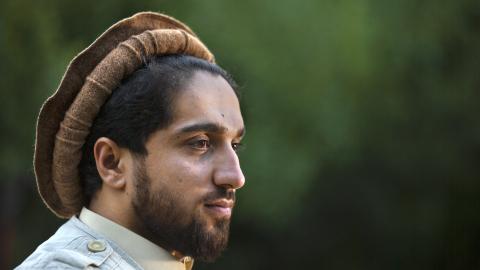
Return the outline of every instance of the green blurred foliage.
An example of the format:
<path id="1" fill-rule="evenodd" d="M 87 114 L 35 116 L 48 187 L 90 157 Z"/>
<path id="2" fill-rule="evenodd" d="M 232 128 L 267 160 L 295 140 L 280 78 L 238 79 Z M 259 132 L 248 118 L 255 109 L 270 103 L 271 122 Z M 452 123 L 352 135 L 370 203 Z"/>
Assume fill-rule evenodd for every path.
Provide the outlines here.
<path id="1" fill-rule="evenodd" d="M 211 265 L 197 264 L 196 269 L 289 269 L 303 267 L 334 269 L 472 269 L 480 267 L 479 165 L 480 157 L 479 87 L 480 83 L 480 2 L 473 0 L 445 1 L 421 0 L 373 0 L 235 1 L 59 1 L 2 0 L 0 4 L 0 90 L 3 97 L 0 101 L 0 170 L 4 187 L 26 178 L 16 200 L 18 210 L 9 216 L 16 229 L 10 262 L 15 265 L 52 233 L 60 222 L 42 206 L 36 194 L 31 166 L 36 115 L 42 103 L 57 87 L 68 61 L 115 21 L 142 10 L 165 12 L 189 24 L 216 55 L 217 62 L 231 72 L 243 88 L 242 105 L 247 126 L 246 149 L 240 154 L 248 184 L 239 194 L 230 247 L 220 261 Z"/>

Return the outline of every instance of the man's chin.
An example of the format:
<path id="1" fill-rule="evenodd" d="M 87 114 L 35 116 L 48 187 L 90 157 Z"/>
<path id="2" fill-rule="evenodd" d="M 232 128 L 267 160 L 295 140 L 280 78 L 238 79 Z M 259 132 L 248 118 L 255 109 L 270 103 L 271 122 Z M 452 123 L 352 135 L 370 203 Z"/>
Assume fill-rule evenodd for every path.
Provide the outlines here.
<path id="1" fill-rule="evenodd" d="M 212 262 L 220 256 L 222 252 L 226 249 L 228 243 L 230 222 L 230 218 L 216 218 L 212 219 L 210 216 L 207 218 L 208 222 L 200 222 L 196 223 L 195 230 L 194 242 L 196 242 L 196 250 L 192 250 L 192 255 L 195 259 L 200 260 L 206 262 Z"/>

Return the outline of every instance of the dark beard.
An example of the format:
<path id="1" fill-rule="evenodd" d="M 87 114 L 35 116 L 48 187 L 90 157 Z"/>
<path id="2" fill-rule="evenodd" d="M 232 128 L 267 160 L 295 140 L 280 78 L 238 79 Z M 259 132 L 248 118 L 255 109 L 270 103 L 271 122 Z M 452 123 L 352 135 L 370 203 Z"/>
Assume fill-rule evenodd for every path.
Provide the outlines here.
<path id="1" fill-rule="evenodd" d="M 136 181 L 135 185 L 136 193 L 132 202 L 133 208 L 141 222 L 148 235 L 148 239 L 160 246 L 169 251 L 177 251 L 186 256 L 190 256 L 198 260 L 207 262 L 211 262 L 215 260 L 227 246 L 228 240 L 230 219 L 221 219 L 216 221 L 213 227 L 209 231 L 207 222 L 199 211 L 192 212 L 180 207 L 183 196 L 188 196 L 188 194 L 181 194 L 173 193 L 166 185 L 152 195 L 150 191 L 151 182 L 144 165 L 144 163 L 141 159 L 136 161 L 137 165 L 135 175 Z M 217 199 L 224 198 L 235 200 L 235 193 L 219 187 L 215 192 L 207 194 L 201 203 Z"/>

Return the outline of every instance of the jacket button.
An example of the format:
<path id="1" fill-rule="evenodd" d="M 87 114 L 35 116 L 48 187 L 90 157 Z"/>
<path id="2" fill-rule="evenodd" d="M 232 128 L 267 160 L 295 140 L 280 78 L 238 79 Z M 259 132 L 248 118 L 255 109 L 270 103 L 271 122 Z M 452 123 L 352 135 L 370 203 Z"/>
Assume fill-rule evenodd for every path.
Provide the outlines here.
<path id="1" fill-rule="evenodd" d="M 88 243 L 87 247 L 89 251 L 94 252 L 101 252 L 105 250 L 106 249 L 106 245 L 103 241 L 97 240 L 92 240 Z"/>

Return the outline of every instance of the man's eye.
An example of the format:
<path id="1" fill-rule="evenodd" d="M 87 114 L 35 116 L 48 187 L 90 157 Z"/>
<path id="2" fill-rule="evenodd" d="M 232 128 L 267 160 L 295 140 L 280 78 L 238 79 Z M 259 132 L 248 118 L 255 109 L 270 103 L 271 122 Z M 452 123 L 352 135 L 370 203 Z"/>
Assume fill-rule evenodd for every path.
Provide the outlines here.
<path id="1" fill-rule="evenodd" d="M 194 148 L 202 150 L 208 149 L 210 146 L 210 142 L 207 140 L 196 140 L 190 143 L 190 145 Z"/>
<path id="2" fill-rule="evenodd" d="M 235 152 L 237 152 L 243 149 L 243 144 L 241 143 L 232 143 L 232 147 Z"/>

